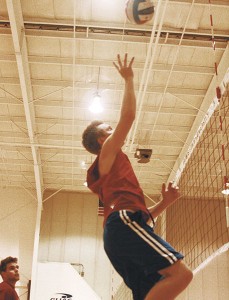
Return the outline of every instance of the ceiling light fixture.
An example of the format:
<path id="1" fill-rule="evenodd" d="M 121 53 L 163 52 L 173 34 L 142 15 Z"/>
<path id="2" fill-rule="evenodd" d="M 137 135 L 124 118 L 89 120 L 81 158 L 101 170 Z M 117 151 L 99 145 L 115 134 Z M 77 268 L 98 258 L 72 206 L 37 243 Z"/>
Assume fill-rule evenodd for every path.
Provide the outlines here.
<path id="1" fill-rule="evenodd" d="M 227 195 L 229 195 L 229 182 L 225 184 L 226 187 L 223 191 L 222 189 L 222 194 Z"/>
<path id="2" fill-rule="evenodd" d="M 224 176 L 224 189 L 222 190 L 222 194 L 223 194 L 227 197 L 229 194 L 229 178 L 226 176 Z"/>
<path id="3" fill-rule="evenodd" d="M 101 95 L 100 97 L 98 90 L 99 92 L 99 88 L 100 72 L 100 66 L 99 68 L 97 84 L 97 89 L 92 100 L 92 102 L 90 106 L 89 105 L 89 110 L 93 113 L 100 113 L 104 110 L 102 105 L 101 102 Z"/>
<path id="4" fill-rule="evenodd" d="M 91 105 L 89 106 L 89 110 L 94 113 L 100 113 L 104 110 L 103 109 L 101 102 L 101 96 L 97 93 L 99 92 L 96 92 L 93 98 Z"/>

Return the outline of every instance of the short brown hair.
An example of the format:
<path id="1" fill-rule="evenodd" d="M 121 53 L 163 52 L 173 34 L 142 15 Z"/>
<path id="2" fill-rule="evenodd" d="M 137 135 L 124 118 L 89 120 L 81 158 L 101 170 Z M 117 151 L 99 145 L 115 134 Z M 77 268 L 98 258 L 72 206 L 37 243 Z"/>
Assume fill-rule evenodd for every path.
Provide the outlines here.
<path id="1" fill-rule="evenodd" d="M 7 264 L 12 263 L 17 263 L 18 261 L 19 260 L 15 257 L 13 257 L 9 256 L 9 257 L 4 258 L 6 259 L 1 260 L 0 267 L 0 274 L 3 272 L 5 272 L 7 267 Z"/>
<path id="2" fill-rule="evenodd" d="M 91 122 L 84 131 L 82 137 L 82 143 L 86 150 L 91 153 L 97 155 L 99 152 L 101 148 L 101 146 L 98 142 L 98 138 L 102 135 L 101 131 L 98 127 L 99 125 L 105 123 L 102 121 L 96 120 Z"/>

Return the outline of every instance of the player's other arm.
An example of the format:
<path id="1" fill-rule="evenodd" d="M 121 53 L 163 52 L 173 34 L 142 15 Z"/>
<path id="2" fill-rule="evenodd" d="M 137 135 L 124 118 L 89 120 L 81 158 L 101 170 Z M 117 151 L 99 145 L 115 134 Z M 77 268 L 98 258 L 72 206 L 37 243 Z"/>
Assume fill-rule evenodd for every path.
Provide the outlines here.
<path id="1" fill-rule="evenodd" d="M 169 182 L 167 190 L 165 184 L 162 185 L 162 200 L 155 205 L 151 207 L 148 208 L 148 210 L 153 218 L 155 218 L 159 216 L 164 210 L 172 204 L 179 198 L 180 198 L 180 195 L 178 187 L 174 187 L 172 182 Z"/>

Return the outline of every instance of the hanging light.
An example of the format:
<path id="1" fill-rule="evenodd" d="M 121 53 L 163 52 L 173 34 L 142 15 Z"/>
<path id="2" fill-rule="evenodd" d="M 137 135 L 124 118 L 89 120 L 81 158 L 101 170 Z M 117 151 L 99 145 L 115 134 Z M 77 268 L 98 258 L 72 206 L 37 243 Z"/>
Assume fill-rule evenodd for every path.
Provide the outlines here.
<path id="1" fill-rule="evenodd" d="M 97 93 L 99 92 L 96 92 L 93 98 L 91 105 L 89 106 L 89 110 L 94 113 L 100 113 L 104 110 L 101 103 L 101 96 Z"/>
<path id="2" fill-rule="evenodd" d="M 224 189 L 222 190 L 222 194 L 225 194 L 223 195 L 228 196 L 229 194 L 229 178 L 226 176 L 224 176 Z"/>
<path id="3" fill-rule="evenodd" d="M 226 189 L 222 190 L 222 194 L 227 195 L 229 195 L 229 182 L 225 184 L 225 188 Z"/>
<path id="4" fill-rule="evenodd" d="M 99 88 L 100 72 L 100 66 L 99 68 L 97 84 L 97 88 L 96 93 L 95 93 L 93 98 L 92 101 L 91 105 L 89 106 L 89 110 L 94 113 L 100 113 L 104 110 L 101 103 L 101 97 L 98 92 Z"/>
<path id="5" fill-rule="evenodd" d="M 229 188 L 224 190 L 221 192 L 225 195 L 229 195 Z"/>

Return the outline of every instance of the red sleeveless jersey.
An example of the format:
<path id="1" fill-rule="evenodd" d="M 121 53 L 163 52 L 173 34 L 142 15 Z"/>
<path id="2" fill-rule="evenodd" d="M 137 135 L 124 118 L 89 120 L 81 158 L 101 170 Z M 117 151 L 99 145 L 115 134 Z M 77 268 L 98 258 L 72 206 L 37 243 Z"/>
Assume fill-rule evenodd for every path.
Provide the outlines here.
<path id="1" fill-rule="evenodd" d="M 0 283 L 0 300 L 19 300 L 19 298 L 13 286 L 12 286 L 8 283 L 3 281 L 3 282 Z"/>
<path id="2" fill-rule="evenodd" d="M 124 209 L 128 210 L 133 210 L 135 211 L 140 210 L 144 212 L 148 215 L 148 211 L 147 211 L 143 193 L 132 167 L 130 162 L 127 156 L 120 150 L 116 157 L 111 169 L 109 173 L 101 177 L 99 175 L 98 165 L 99 159 L 99 155 L 94 162 L 88 170 L 87 175 L 87 183 L 90 190 L 98 195 L 100 199 L 104 205 L 104 224 L 105 224 L 107 217 L 113 212 Z"/>

